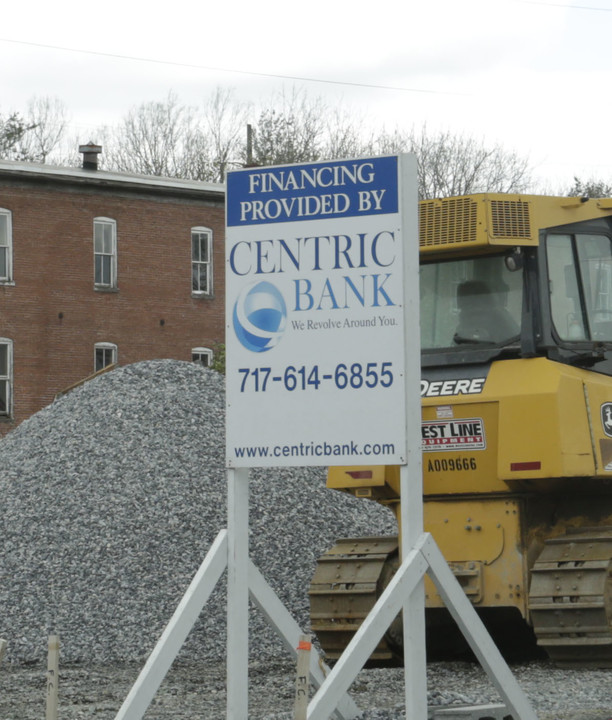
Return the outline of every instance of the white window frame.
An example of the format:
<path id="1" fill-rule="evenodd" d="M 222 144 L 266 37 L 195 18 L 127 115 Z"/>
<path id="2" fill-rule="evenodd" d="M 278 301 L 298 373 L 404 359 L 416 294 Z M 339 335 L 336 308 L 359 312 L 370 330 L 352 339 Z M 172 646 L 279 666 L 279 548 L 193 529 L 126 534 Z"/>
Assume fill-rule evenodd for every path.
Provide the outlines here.
<path id="1" fill-rule="evenodd" d="M 0 346 L 6 347 L 7 359 L 7 370 L 6 374 L 0 374 L 0 382 L 5 386 L 6 408 L 0 410 L 0 418 L 13 418 L 13 341 L 10 339 L 0 337 Z"/>
<path id="2" fill-rule="evenodd" d="M 212 349 L 204 347 L 196 347 L 191 350 L 192 361 L 201 364 L 205 367 L 211 367 L 212 365 L 214 354 Z M 202 362 L 202 357 L 207 357 L 207 363 Z"/>
<path id="3" fill-rule="evenodd" d="M 195 297 L 211 297 L 213 293 L 213 259 L 212 255 L 213 249 L 213 234 L 211 228 L 200 226 L 191 227 L 191 272 L 192 294 Z M 202 260 L 200 252 L 194 254 L 194 234 L 207 234 L 207 259 Z M 202 267 L 205 269 L 206 285 L 206 289 L 200 289 L 200 275 Z M 197 287 L 194 287 L 194 282 L 197 276 Z"/>
<path id="4" fill-rule="evenodd" d="M 94 285 L 96 289 L 117 289 L 117 224 L 115 220 L 105 217 L 95 217 L 93 223 L 93 243 L 94 265 Z M 106 250 L 97 248 L 96 236 L 98 227 L 107 228 L 111 228 L 111 248 Z M 109 269 L 110 277 L 108 282 L 97 282 L 97 270 L 96 266 L 98 257 L 106 258 L 110 258 Z"/>
<path id="5" fill-rule="evenodd" d="M 5 255 L 5 262 L 6 270 L 5 275 L 0 275 L 0 284 L 8 284 L 13 282 L 13 252 L 12 229 L 12 213 L 9 209 L 0 208 L 0 218 L 6 225 L 6 244 L 0 244 L 0 251 L 4 251 Z"/>
<path id="6" fill-rule="evenodd" d="M 117 345 L 113 343 L 104 342 L 100 342 L 94 344 L 94 372 L 98 372 L 113 364 L 117 363 L 118 354 Z M 98 367 L 97 356 L 99 350 L 110 351 L 110 362 L 106 362 L 102 367 Z"/>

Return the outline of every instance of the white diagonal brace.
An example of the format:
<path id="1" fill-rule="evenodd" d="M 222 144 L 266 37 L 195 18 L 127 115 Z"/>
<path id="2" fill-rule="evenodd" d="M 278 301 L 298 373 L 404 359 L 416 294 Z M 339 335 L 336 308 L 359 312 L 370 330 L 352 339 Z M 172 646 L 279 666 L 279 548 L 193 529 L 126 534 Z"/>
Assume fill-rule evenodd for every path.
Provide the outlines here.
<path id="1" fill-rule="evenodd" d="M 116 716 L 114 720 L 141 720 L 168 671 L 227 565 L 227 529 L 222 529 L 216 538 L 142 670 Z"/>
<path id="2" fill-rule="evenodd" d="M 339 700 L 348 689 L 387 629 L 402 608 L 406 600 L 423 577 L 427 569 L 427 563 L 421 552 L 423 535 L 417 542 L 412 551 L 406 556 L 395 575 L 357 631 L 309 705 L 308 720 L 327 720 L 331 710 L 336 707 Z"/>
<path id="3" fill-rule="evenodd" d="M 254 564 L 250 560 L 249 565 L 249 590 L 251 599 L 263 614 L 270 625 L 275 630 L 287 649 L 295 659 L 297 655 L 297 647 L 302 630 Z M 360 711 L 347 693 L 339 701 L 332 717 L 338 720 L 350 720 L 358 716 Z M 310 656 L 310 674 L 313 685 L 317 688 L 321 686 L 325 679 L 325 673 L 330 671 L 323 663 L 319 664 L 318 654 L 314 651 Z"/>
<path id="4" fill-rule="evenodd" d="M 444 557 L 431 536 L 427 533 L 422 552 L 429 566 L 428 572 L 445 604 L 483 668 L 503 699 L 510 713 L 515 720 L 537 720 L 537 716 L 526 697 L 468 598 L 450 569 Z"/>

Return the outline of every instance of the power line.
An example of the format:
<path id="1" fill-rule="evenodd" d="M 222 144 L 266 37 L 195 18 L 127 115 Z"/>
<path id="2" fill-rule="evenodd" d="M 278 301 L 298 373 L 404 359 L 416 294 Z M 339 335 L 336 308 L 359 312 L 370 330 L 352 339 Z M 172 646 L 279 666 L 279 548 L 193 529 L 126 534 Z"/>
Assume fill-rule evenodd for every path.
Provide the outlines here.
<path id="1" fill-rule="evenodd" d="M 0 42 L 9 43 L 39 48 L 90 55 L 114 59 L 126 60 L 178 67 L 220 72 L 231 73 L 260 77 L 335 85 L 416 93 L 461 96 L 466 94 L 453 92 L 385 85 L 324 79 L 320 78 L 288 75 L 225 68 L 150 58 L 79 49 L 7 38 L 0 38 Z"/>
<path id="2" fill-rule="evenodd" d="M 612 12 L 612 8 L 605 8 L 568 4 L 552 2 L 547 2 L 544 0 L 513 0 L 523 4 L 535 5 L 564 8 L 589 11 L 602 12 Z"/>

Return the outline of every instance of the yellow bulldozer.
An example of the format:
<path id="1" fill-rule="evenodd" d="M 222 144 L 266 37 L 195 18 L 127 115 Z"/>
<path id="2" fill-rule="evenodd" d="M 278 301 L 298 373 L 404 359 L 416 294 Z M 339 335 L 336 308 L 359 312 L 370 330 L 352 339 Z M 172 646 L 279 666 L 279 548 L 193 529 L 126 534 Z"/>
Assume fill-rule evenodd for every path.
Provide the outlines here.
<path id="1" fill-rule="evenodd" d="M 502 649 L 536 638 L 538 648 L 558 664 L 612 666 L 612 199 L 481 194 L 419 203 L 422 438 L 425 530 L 431 533 L 465 592 Z M 338 657 L 398 567 L 397 537 L 343 538 L 319 560 L 310 588 L 311 625 L 330 661 Z M 399 468 L 394 466 L 330 467 L 326 485 L 386 505 L 400 518 Z M 450 644 L 449 616 L 431 581 L 425 581 L 428 647 Z M 398 617 L 371 658 L 382 663 L 401 657 L 401 625 Z"/>

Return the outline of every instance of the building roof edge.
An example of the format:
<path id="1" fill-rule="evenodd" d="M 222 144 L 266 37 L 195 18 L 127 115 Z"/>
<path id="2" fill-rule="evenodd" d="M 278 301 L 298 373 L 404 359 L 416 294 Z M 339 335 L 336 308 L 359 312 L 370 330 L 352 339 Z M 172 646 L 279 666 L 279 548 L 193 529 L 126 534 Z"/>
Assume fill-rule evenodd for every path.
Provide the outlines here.
<path id="1" fill-rule="evenodd" d="M 0 160 L 0 178 L 10 177 L 23 179 L 54 180 L 84 184 L 96 184 L 110 186 L 123 186 L 127 188 L 142 189 L 168 190 L 174 192 L 186 191 L 184 192 L 225 196 L 225 185 L 216 183 L 165 177 L 86 169 L 79 167 L 65 167 L 34 163 L 4 160 Z"/>

